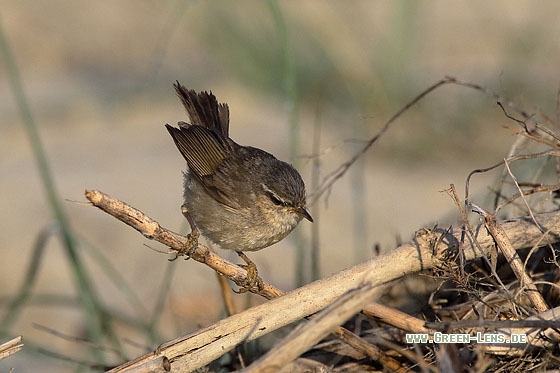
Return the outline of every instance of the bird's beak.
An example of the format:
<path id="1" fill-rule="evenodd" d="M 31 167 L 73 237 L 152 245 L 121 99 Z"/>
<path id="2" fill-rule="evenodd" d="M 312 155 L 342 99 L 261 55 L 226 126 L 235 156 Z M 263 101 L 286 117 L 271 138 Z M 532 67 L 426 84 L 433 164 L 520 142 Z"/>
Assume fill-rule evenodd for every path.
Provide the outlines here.
<path id="1" fill-rule="evenodd" d="M 303 217 L 311 222 L 313 222 L 313 219 L 309 212 L 303 207 L 296 209 L 296 213 Z"/>

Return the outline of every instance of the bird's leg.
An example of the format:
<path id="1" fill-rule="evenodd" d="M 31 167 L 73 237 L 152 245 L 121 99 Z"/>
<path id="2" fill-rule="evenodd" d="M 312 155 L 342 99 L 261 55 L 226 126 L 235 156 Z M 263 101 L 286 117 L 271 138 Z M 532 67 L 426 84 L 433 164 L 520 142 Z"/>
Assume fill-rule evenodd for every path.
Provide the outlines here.
<path id="1" fill-rule="evenodd" d="M 241 251 L 235 251 L 241 259 L 245 261 L 246 265 L 239 265 L 247 271 L 247 280 L 246 285 L 237 291 L 237 293 L 244 293 L 248 291 L 255 290 L 259 292 L 263 290 L 264 287 L 263 282 L 258 275 L 258 271 L 256 265 Z"/>
<path id="2" fill-rule="evenodd" d="M 187 220 L 189 224 L 191 229 L 191 233 L 187 235 L 188 239 L 187 244 L 180 250 L 178 250 L 173 258 L 169 259 L 169 261 L 175 261 L 179 256 L 186 255 L 188 259 L 198 245 L 198 239 L 200 235 L 199 231 L 188 210 L 187 206 L 183 204 L 181 207 L 181 211 L 183 215 Z"/>

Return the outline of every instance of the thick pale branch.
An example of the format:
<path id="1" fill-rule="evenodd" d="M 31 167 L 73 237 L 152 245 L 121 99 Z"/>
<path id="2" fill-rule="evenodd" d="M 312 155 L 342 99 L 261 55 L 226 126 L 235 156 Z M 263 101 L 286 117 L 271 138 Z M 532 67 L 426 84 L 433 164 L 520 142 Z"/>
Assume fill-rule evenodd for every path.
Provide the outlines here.
<path id="1" fill-rule="evenodd" d="M 242 371 L 245 373 L 277 372 L 284 366 L 295 359 L 316 344 L 322 339 L 361 310 L 363 306 L 373 301 L 378 289 L 366 283 L 357 288 L 350 290 L 338 298 L 326 309 L 321 312 L 306 323 L 302 324 L 287 337 L 250 366 Z M 393 360 L 388 358 L 375 346 L 359 346 L 361 350 L 365 350 L 368 356 L 375 360 L 380 360 L 388 370 L 396 372 L 405 372 L 406 370 Z M 342 335 L 343 339 L 347 332 Z"/>
<path id="2" fill-rule="evenodd" d="M 0 345 L 0 360 L 12 355 L 19 351 L 23 348 L 23 345 L 22 340 L 23 340 L 22 336 L 18 336 Z"/>
<path id="3" fill-rule="evenodd" d="M 278 298 L 225 319 L 194 333 L 163 344 L 157 350 L 115 368 L 112 372 L 124 372 L 164 355 L 169 359 L 173 370 L 191 371 L 206 365 L 244 341 L 249 341 L 324 309 L 350 290 L 365 287 L 371 289 L 405 275 L 432 268 L 460 254 L 467 261 L 489 254 L 495 240 L 487 232 L 483 224 L 475 228 L 475 242 L 461 242 L 464 235 L 461 229 L 450 231 L 421 231 L 412 242 L 404 245 L 384 255 L 297 289 Z M 530 247 L 537 243 L 550 244 L 560 241 L 560 212 L 535 215 L 540 226 L 547 232 L 544 236 L 532 220 L 526 217 L 500 223 L 515 249 Z M 85 194 L 93 204 L 117 217 L 147 236 L 178 250 L 186 243 L 186 238 L 166 230 L 138 211 L 128 206 L 132 216 L 126 216 L 122 201 L 111 207 L 102 201 L 110 197 L 98 192 L 89 191 Z M 193 255 L 194 259 L 205 263 L 228 277 L 232 274 L 242 276 L 246 274 L 242 269 L 218 257 L 203 247 L 198 247 Z M 358 312 L 365 304 L 358 302 L 344 311 L 349 315 Z M 270 292 L 269 299 L 282 292 L 278 290 Z"/>

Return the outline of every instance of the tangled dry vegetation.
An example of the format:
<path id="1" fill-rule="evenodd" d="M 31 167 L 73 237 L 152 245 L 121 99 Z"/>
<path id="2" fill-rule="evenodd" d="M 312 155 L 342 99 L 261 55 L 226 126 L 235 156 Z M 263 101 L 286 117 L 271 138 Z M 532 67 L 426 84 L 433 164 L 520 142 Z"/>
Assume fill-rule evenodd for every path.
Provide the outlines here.
<path id="1" fill-rule="evenodd" d="M 517 140 L 504 160 L 491 167 L 473 171 L 466 180 L 465 196 L 461 199 L 453 184 L 447 191 L 456 203 L 461 223 L 455 227 L 420 229 L 413 240 L 385 254 L 285 294 L 267 282 L 250 290 L 270 300 L 265 303 L 233 315 L 194 333 L 163 344 L 152 352 L 114 368 L 110 372 L 143 371 L 218 371 L 242 369 L 247 372 L 298 371 L 371 371 L 480 372 L 541 371 L 560 368 L 558 343 L 560 324 L 560 267 L 557 250 L 560 239 L 560 213 L 557 206 L 560 174 L 560 132 L 558 122 L 541 115 L 538 120 L 482 87 L 447 77 L 421 94 L 388 122 L 381 132 L 364 147 L 363 154 L 402 112 L 443 84 L 456 84 L 481 91 L 495 99 L 512 122 L 511 130 L 517 134 Z M 86 191 L 86 196 L 91 203 L 136 229 L 144 235 L 178 251 L 184 246 L 187 238 L 169 231 L 139 211 L 98 191 Z M 245 270 L 221 258 L 200 245 L 191 256 L 240 286 L 248 286 Z M 478 174 L 501 169 L 497 184 L 491 187 L 494 198 L 493 211 L 484 210 L 468 193 L 470 180 Z M 490 343 L 472 342 L 452 343 L 413 343 L 405 337 L 411 333 L 425 334 L 430 337 L 453 334 L 492 336 Z M 249 355 L 240 347 L 281 328 L 287 328 L 291 331 L 264 351 L 253 350 Z M 352 159 L 328 177 L 321 190 L 325 191 L 353 164 Z M 495 343 L 510 338 L 512 334 L 526 334 L 526 343 Z M 527 154 L 520 154 L 520 149 L 537 149 Z M 232 292 L 226 290 L 225 302 Z M 473 223 L 473 217 L 478 219 L 479 225 Z"/>

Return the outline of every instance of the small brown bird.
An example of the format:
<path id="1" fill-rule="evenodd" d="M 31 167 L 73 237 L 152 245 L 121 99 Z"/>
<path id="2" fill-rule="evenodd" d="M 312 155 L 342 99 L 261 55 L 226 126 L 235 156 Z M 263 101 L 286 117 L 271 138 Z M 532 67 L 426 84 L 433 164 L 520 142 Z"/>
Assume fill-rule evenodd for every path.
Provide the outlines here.
<path id="1" fill-rule="evenodd" d="M 279 160 L 269 153 L 257 148 L 239 145 L 229 138 L 229 109 L 226 103 L 219 103 L 211 92 L 197 92 L 187 89 L 177 81 L 174 87 L 188 114 L 191 123 L 179 122 L 179 129 L 165 124 L 177 147 L 187 162 L 188 168 L 184 175 L 184 199 L 183 212 L 191 224 L 191 228 L 198 227 L 204 236 L 222 248 L 239 252 L 260 250 L 281 240 L 289 234 L 303 218 L 314 221 L 306 208 L 305 185 L 299 173 L 289 164 Z"/>

